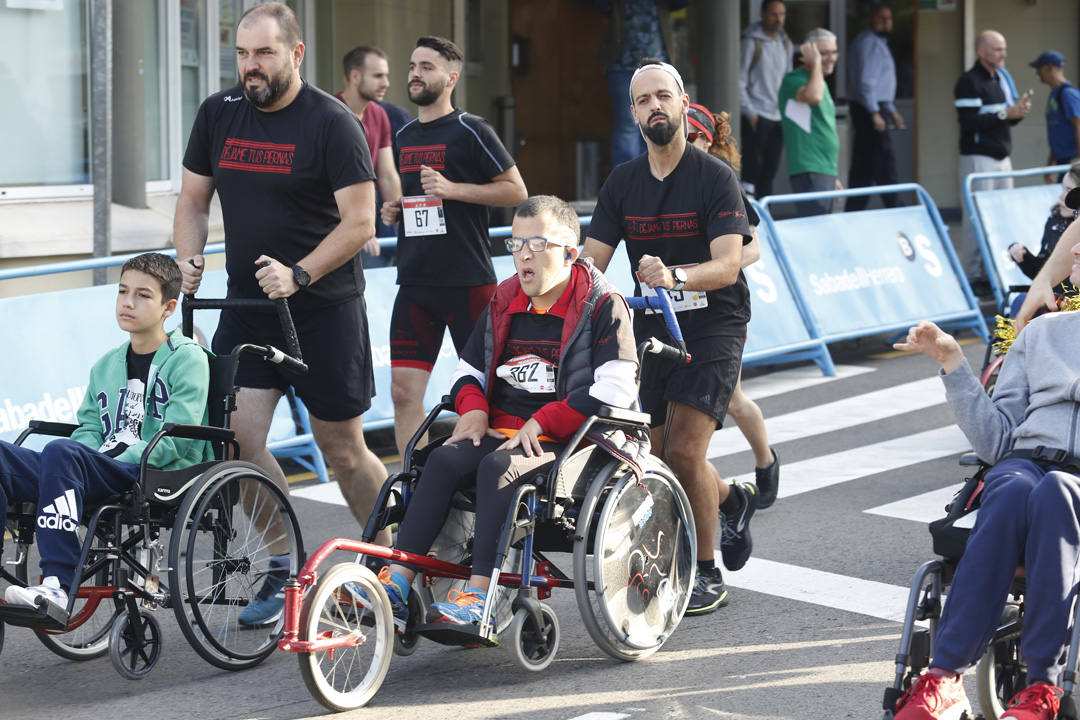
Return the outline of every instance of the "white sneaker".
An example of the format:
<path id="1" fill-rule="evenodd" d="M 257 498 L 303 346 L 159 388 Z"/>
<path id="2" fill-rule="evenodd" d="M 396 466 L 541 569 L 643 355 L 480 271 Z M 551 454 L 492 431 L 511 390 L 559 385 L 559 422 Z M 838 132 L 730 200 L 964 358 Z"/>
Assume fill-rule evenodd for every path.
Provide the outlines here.
<path id="1" fill-rule="evenodd" d="M 66 611 L 68 603 L 68 597 L 66 593 L 61 587 L 58 580 L 55 576 L 48 576 L 43 579 L 43 585 L 26 587 L 10 586 L 5 590 L 5 601 L 10 604 L 37 607 L 37 598 L 41 597 Z"/>

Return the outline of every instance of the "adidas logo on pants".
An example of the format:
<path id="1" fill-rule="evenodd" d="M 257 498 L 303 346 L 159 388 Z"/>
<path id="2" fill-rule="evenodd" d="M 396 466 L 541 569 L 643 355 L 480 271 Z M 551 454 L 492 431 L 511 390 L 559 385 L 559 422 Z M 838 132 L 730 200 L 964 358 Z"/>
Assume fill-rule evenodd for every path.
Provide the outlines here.
<path id="1" fill-rule="evenodd" d="M 79 516 L 75 492 L 70 488 L 63 495 L 56 497 L 54 501 L 40 510 L 37 519 L 38 528 L 46 529 L 61 530 L 74 533 L 79 523 Z"/>

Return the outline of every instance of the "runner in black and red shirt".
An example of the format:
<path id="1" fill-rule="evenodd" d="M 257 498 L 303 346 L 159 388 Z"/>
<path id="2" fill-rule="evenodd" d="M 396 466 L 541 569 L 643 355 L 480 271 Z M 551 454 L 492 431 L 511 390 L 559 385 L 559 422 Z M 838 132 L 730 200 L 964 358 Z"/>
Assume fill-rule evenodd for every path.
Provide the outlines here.
<path id="1" fill-rule="evenodd" d="M 394 139 L 394 154 L 401 180 L 403 200 L 382 205 L 382 221 L 388 225 L 398 224 L 398 293 L 391 320 L 392 395 L 395 407 L 395 430 L 399 453 L 424 418 L 423 397 L 447 327 L 459 353 L 496 286 L 488 242 L 489 207 L 514 207 L 526 198 L 527 191 L 513 160 L 485 119 L 454 109 L 450 99 L 463 65 L 463 54 L 453 42 L 439 37 L 420 37 L 410 60 L 408 86 L 409 97 L 418 107 L 418 118 L 402 127 Z"/>
<path id="2" fill-rule="evenodd" d="M 721 547 L 725 566 L 737 571 L 748 559 L 752 547 L 748 525 L 759 499 L 754 484 L 724 484 L 706 457 L 707 443 L 723 419 L 738 377 L 750 311 L 749 290 L 741 270 L 742 248 L 752 237 L 736 175 L 723 161 L 687 144 L 685 127 L 689 101 L 677 70 L 666 63 L 646 58 L 631 81 L 630 106 L 647 141 L 647 154 L 616 167 L 601 189 L 583 253 L 605 270 L 620 241 L 625 239 L 639 294 L 650 294 L 656 286 L 670 289 L 693 362 L 683 367 L 662 361 L 646 363 L 641 383 L 642 403 L 653 419 L 653 448 L 677 474 L 692 505 L 697 534 L 698 577 L 687 613 L 710 613 L 724 604 L 727 594 L 714 554 L 718 504 L 725 519 Z M 659 316 L 638 314 L 634 327 L 639 338 L 667 335 Z"/>

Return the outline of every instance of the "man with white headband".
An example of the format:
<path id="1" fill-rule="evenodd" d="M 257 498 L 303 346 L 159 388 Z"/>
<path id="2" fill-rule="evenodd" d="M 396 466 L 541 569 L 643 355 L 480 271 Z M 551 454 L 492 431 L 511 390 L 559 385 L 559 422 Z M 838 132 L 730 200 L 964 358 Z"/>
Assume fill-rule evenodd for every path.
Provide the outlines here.
<path id="1" fill-rule="evenodd" d="M 723 522 L 721 550 L 725 567 L 735 571 L 746 563 L 752 548 L 748 522 L 758 506 L 758 490 L 752 483 L 727 485 L 705 457 L 710 437 L 721 424 L 739 374 L 750 309 L 748 286 L 740 269 L 743 245 L 752 240 L 737 178 L 725 162 L 687 144 L 685 128 L 689 102 L 679 72 L 669 64 L 646 57 L 630 80 L 630 109 L 646 142 L 648 153 L 615 167 L 600 192 L 583 253 L 605 270 L 623 237 L 640 295 L 653 294 L 658 286 L 670 290 L 693 362 L 683 366 L 650 357 L 642 369 L 641 392 L 643 408 L 652 415 L 654 452 L 667 462 L 679 478 L 692 505 L 697 535 L 698 573 L 687 614 L 711 613 L 726 602 L 727 593 L 714 559 L 718 505 Z M 635 322 L 636 337 L 667 336 L 658 315 L 638 313 Z"/>

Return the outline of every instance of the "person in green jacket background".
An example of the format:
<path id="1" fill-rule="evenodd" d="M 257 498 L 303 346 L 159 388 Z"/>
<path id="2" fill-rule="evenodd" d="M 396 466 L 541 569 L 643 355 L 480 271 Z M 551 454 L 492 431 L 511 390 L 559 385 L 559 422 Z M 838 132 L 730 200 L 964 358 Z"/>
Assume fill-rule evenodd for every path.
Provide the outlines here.
<path id="1" fill-rule="evenodd" d="M 8 504 L 37 502 L 36 528 L 43 584 L 25 588 L 10 585 L 5 592 L 6 602 L 34 606 L 39 597 L 66 610 L 68 595 L 76 575 L 81 543 L 76 532 L 86 503 L 96 503 L 131 488 L 138 478 L 139 462 L 148 442 L 165 423 L 206 424 L 209 377 L 208 352 L 178 329 L 167 334 L 162 322 L 175 313 L 182 277 L 174 259 L 159 253 L 147 253 L 128 260 L 122 268 L 115 308 L 118 325 L 130 335 L 129 340 L 106 354 L 92 366 L 87 392 L 77 414 L 79 426 L 70 438 L 56 439 L 39 452 L 0 441 L 0 519 L 6 515 Z M 205 441 L 165 437 L 150 452 L 148 465 L 170 471 L 213 459 L 212 447 Z"/>
<path id="2" fill-rule="evenodd" d="M 785 75 L 780 86 L 778 103 L 782 118 L 782 130 L 792 191 L 798 193 L 843 189 L 838 177 L 838 156 L 839 144 L 836 126 L 835 106 L 825 79 L 834 72 L 838 57 L 836 35 L 826 29 L 818 28 L 810 31 L 799 50 L 800 66 Z M 796 202 L 799 216 L 825 214 L 831 212 L 833 199 Z"/>

